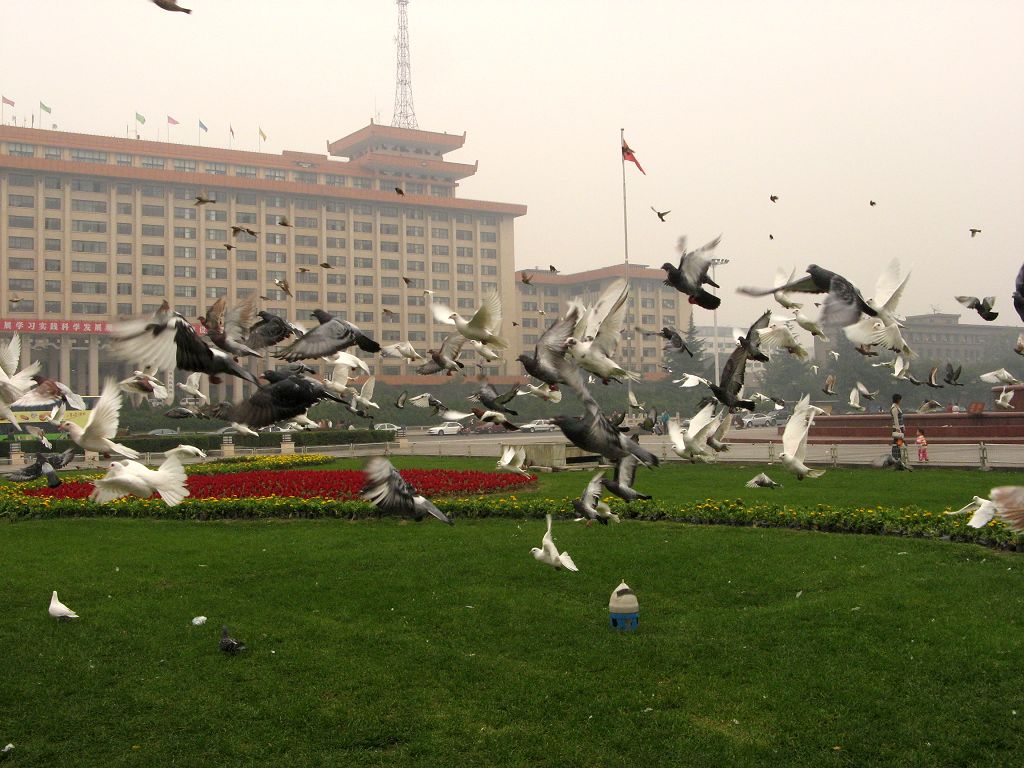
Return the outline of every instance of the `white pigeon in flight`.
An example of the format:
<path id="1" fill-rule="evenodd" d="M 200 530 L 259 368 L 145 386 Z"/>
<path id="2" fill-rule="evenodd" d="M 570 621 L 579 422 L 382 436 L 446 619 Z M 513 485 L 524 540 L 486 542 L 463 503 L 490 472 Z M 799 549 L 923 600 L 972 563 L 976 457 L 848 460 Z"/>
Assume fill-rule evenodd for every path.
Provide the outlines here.
<path id="1" fill-rule="evenodd" d="M 132 449 L 111 441 L 117 434 L 119 422 L 119 414 L 122 404 L 122 396 L 117 382 L 110 377 L 106 381 L 100 397 L 94 408 L 90 412 L 84 429 L 68 419 L 58 425 L 58 430 L 67 433 L 71 440 L 84 449 L 103 454 L 118 454 L 131 459 L 138 458 L 139 453 Z"/>
<path id="2" fill-rule="evenodd" d="M 990 496 L 996 507 L 996 514 L 1004 524 L 1014 531 L 1019 533 L 1024 532 L 1024 486 L 1002 486 L 992 489 Z"/>
<path id="3" fill-rule="evenodd" d="M 187 377 L 185 382 L 181 382 L 177 383 L 176 387 L 186 394 L 198 399 L 204 402 L 208 402 L 208 398 L 199 388 L 202 376 L 202 372 L 193 372 Z"/>
<path id="4" fill-rule="evenodd" d="M 626 280 L 620 279 L 613 282 L 602 294 L 592 307 L 586 309 L 579 303 L 579 318 L 568 341 L 568 352 L 582 368 L 598 376 L 606 385 L 612 379 L 624 378 L 636 381 L 640 379 L 640 375 L 625 370 L 612 359 L 617 351 L 627 306 L 628 286 Z"/>
<path id="5" fill-rule="evenodd" d="M 992 384 L 997 384 L 1012 385 L 1018 384 L 1022 383 L 1008 371 L 1004 368 L 982 374 L 979 378 L 982 382 Z"/>
<path id="6" fill-rule="evenodd" d="M 803 305 L 793 301 L 788 293 L 781 291 L 775 291 L 772 295 L 778 303 L 787 309 L 799 310 Z M 787 276 L 783 269 L 779 267 L 776 272 L 774 283 L 775 287 L 780 287 L 794 282 L 796 275 L 795 269 Z"/>
<path id="7" fill-rule="evenodd" d="M 481 305 L 471 319 L 467 320 L 462 316 L 443 304 L 433 303 L 431 308 L 435 322 L 455 325 L 459 333 L 467 339 L 474 340 L 500 348 L 507 347 L 507 342 L 496 334 L 500 332 L 502 321 L 502 310 L 500 297 L 497 292 L 490 292 L 483 297 Z"/>
<path id="8" fill-rule="evenodd" d="M 1015 392 L 1014 390 L 1008 390 L 1005 385 L 996 400 L 994 404 L 997 410 L 1013 410 L 1014 408 L 1011 402 L 1014 396 Z"/>
<path id="9" fill-rule="evenodd" d="M 49 605 L 48 612 L 51 617 L 60 620 L 66 620 L 79 618 L 78 614 L 65 605 L 58 599 L 58 595 L 56 589 L 52 593 Z"/>
<path id="10" fill-rule="evenodd" d="M 996 514 L 996 505 L 993 501 L 976 496 L 974 496 L 971 502 L 959 509 L 954 511 L 948 511 L 944 514 L 951 515 L 957 515 L 969 513 L 973 513 L 971 518 L 967 523 L 970 527 L 977 528 L 982 528 L 992 520 Z"/>
<path id="11" fill-rule="evenodd" d="M 553 385 L 543 384 L 537 386 L 529 382 L 520 386 L 516 396 L 533 396 L 546 402 L 559 403 L 562 398 L 562 392 Z"/>
<path id="12" fill-rule="evenodd" d="M 113 462 L 104 477 L 94 481 L 94 489 L 89 498 L 93 501 L 102 504 L 127 495 L 132 495 L 145 499 L 150 497 L 154 492 L 158 493 L 168 506 L 175 506 L 190 494 L 186 484 L 187 478 L 177 453 L 166 458 L 157 470 L 152 470 L 138 462 L 129 460 Z"/>
<path id="13" fill-rule="evenodd" d="M 521 446 L 513 446 L 509 445 L 506 449 L 496 464 L 496 469 L 514 472 L 525 477 L 530 477 L 530 475 L 524 468 L 526 457 L 525 447 Z"/>
<path id="14" fill-rule="evenodd" d="M 175 455 L 181 458 L 187 457 L 198 458 L 207 458 L 207 454 L 202 450 L 194 446 L 186 444 L 182 444 L 164 452 L 164 457 L 168 457 Z"/>
<path id="15" fill-rule="evenodd" d="M 410 361 L 416 361 L 424 359 L 415 349 L 410 341 L 400 341 L 400 342 L 382 347 L 380 353 L 383 358 L 404 358 Z"/>
<path id="16" fill-rule="evenodd" d="M 715 417 L 715 402 L 710 402 L 691 418 L 688 427 L 684 430 L 676 419 L 670 419 L 667 426 L 673 452 L 692 463 L 697 461 L 706 462 L 714 461 L 716 454 L 708 445 L 708 439 L 719 425 Z"/>
<path id="17" fill-rule="evenodd" d="M 552 521 L 551 514 L 546 514 L 547 530 L 542 540 L 542 548 L 531 548 L 531 553 L 536 560 L 549 565 L 558 570 L 563 568 L 573 572 L 579 572 L 577 567 L 567 552 L 559 553 L 553 541 L 552 532 Z"/>
<path id="18" fill-rule="evenodd" d="M 816 413 L 823 413 L 822 409 L 809 405 L 809 395 L 805 395 L 796 405 L 792 416 L 786 425 L 782 438 L 783 452 L 780 456 L 781 463 L 801 480 L 805 477 L 817 478 L 824 474 L 824 470 L 810 469 L 804 463 L 806 454 L 807 440 L 810 426 Z"/>

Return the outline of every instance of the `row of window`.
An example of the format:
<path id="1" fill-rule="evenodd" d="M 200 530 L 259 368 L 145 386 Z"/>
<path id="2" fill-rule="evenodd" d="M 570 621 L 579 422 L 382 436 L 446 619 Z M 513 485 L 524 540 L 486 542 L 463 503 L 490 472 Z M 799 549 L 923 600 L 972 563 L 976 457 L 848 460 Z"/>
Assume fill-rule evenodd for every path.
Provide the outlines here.
<path id="1" fill-rule="evenodd" d="M 446 222 L 453 221 L 457 224 L 473 224 L 474 220 L 482 226 L 498 226 L 498 216 L 490 214 L 450 213 L 446 211 L 433 210 L 361 203 L 348 204 L 340 200 L 301 197 L 290 199 L 280 195 L 259 195 L 254 193 L 174 187 L 169 190 L 173 199 L 192 202 L 200 192 L 215 204 L 227 202 L 233 195 L 236 205 L 257 206 L 261 198 L 267 208 L 287 209 L 290 202 L 296 210 L 323 211 L 330 213 L 342 213 L 348 210 L 357 215 L 378 215 L 383 218 L 397 218 L 403 215 L 410 220 L 424 220 L 429 217 L 431 222 Z M 112 190 L 119 195 L 133 195 L 136 189 L 142 198 L 166 200 L 168 188 L 161 185 L 134 185 L 126 182 L 109 182 L 99 179 L 71 179 L 66 186 L 73 192 L 107 194 Z M 12 173 L 7 175 L 7 185 L 11 188 L 36 189 L 38 181 L 36 176 Z M 35 207 L 35 195 L 8 193 L 8 204 L 14 207 Z M 43 176 L 43 188 L 47 190 L 63 190 L 65 181 L 59 177 Z M 471 239 L 471 230 L 456 230 L 456 239 Z M 268 214 L 265 220 L 268 225 L 278 224 L 274 214 Z M 56 201 L 58 208 L 61 197 L 45 197 L 47 201 Z M 308 223 L 300 225 L 297 215 L 296 226 L 318 226 Z M 105 213 L 107 201 L 95 201 L 103 203 Z M 118 206 L 131 204 L 118 201 Z"/>
<path id="2" fill-rule="evenodd" d="M 201 162 L 187 158 L 166 158 L 145 155 L 137 156 L 127 153 L 109 153 L 102 151 L 82 149 L 69 149 L 47 146 L 38 149 L 34 144 L 8 142 L 5 149 L 8 155 L 22 157 L 35 157 L 41 155 L 46 160 L 65 160 L 105 164 L 113 163 L 122 167 L 134 167 L 190 173 L 204 172 L 216 176 L 232 175 L 239 178 L 262 178 L 272 181 L 291 181 L 308 184 L 324 184 L 329 186 L 392 191 L 395 186 L 395 180 L 381 179 L 374 183 L 374 179 L 325 173 L 321 174 L 307 170 L 290 170 L 243 165 L 231 165 L 211 161 Z M 451 185 L 429 185 L 419 182 L 405 181 L 402 186 L 407 194 L 427 194 L 446 197 L 451 196 Z"/>

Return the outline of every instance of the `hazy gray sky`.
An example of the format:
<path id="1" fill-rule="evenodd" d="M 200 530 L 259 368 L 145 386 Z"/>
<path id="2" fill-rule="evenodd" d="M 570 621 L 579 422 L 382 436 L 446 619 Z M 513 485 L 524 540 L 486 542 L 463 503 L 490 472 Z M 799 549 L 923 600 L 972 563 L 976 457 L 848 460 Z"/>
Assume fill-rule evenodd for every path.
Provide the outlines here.
<path id="1" fill-rule="evenodd" d="M 676 238 L 685 233 L 695 245 L 722 233 L 723 323 L 748 323 L 768 304 L 733 294 L 738 284 L 769 284 L 777 265 L 802 269 L 812 261 L 844 273 L 870 296 L 878 270 L 895 255 L 915 271 L 901 308 L 908 313 L 959 309 L 954 293 L 996 294 L 1003 321 L 1017 323 L 1009 298 L 1024 246 L 1024 2 L 989 1 L 667 0 L 657 2 L 410 0 L 409 11 L 414 99 L 420 128 L 468 134 L 466 147 L 448 157 L 481 166 L 458 192 L 463 197 L 525 203 L 530 211 L 516 225 L 517 267 L 554 264 L 571 271 L 621 261 L 623 246 L 619 129 L 623 128 L 647 175 L 627 166 L 631 261 L 656 266 L 673 258 Z M 236 130 L 235 148 L 255 149 L 257 124 L 268 134 L 265 150 L 316 150 L 376 118 L 390 124 L 394 100 L 396 8 L 391 0 L 181 0 L 192 15 L 164 13 L 146 0 L 25 0 L 5 3 L 0 42 L 6 60 L 0 90 L 25 117 L 44 99 L 61 129 L 122 136 L 137 110 L 147 116 L 146 138 L 165 130 L 167 113 L 180 121 L 172 140 L 195 143 L 199 118 L 211 128 L 202 143 L 227 146 L 229 121 Z M 648 207 L 673 211 L 662 225 Z M 968 227 L 984 230 L 973 241 Z"/>

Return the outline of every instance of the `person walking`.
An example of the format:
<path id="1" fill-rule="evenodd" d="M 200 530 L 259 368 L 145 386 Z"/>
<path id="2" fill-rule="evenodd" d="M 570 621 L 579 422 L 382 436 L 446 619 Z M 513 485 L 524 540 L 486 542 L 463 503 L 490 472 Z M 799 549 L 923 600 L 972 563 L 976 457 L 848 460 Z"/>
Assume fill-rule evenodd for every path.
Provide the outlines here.
<path id="1" fill-rule="evenodd" d="M 892 404 L 890 410 L 892 418 L 892 441 L 891 454 L 894 460 L 901 463 L 903 462 L 902 451 L 904 445 L 905 435 L 905 426 L 904 415 L 900 405 L 902 398 L 902 394 L 896 393 L 892 395 Z"/>
<path id="2" fill-rule="evenodd" d="M 918 451 L 918 462 L 929 462 L 928 453 L 928 442 L 920 428 L 916 432 L 916 437 L 915 441 Z"/>

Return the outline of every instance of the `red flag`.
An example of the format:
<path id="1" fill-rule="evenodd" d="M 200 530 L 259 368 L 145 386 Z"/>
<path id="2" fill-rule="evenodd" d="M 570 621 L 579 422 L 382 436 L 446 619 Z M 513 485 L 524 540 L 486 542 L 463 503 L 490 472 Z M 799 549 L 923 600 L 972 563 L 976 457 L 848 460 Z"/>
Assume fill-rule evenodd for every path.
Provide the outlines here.
<path id="1" fill-rule="evenodd" d="M 4 105 L 15 106 L 15 102 L 14 101 L 7 98 L 6 96 L 1 97 L 2 98 L 2 102 Z"/>
<path id="2" fill-rule="evenodd" d="M 623 138 L 622 143 L 622 156 L 624 161 L 633 162 L 642 174 L 646 175 L 646 173 L 635 156 L 634 152 L 629 146 Z"/>
<path id="3" fill-rule="evenodd" d="M 168 125 L 178 125 L 179 121 L 168 115 L 167 117 L 167 121 Z"/>

